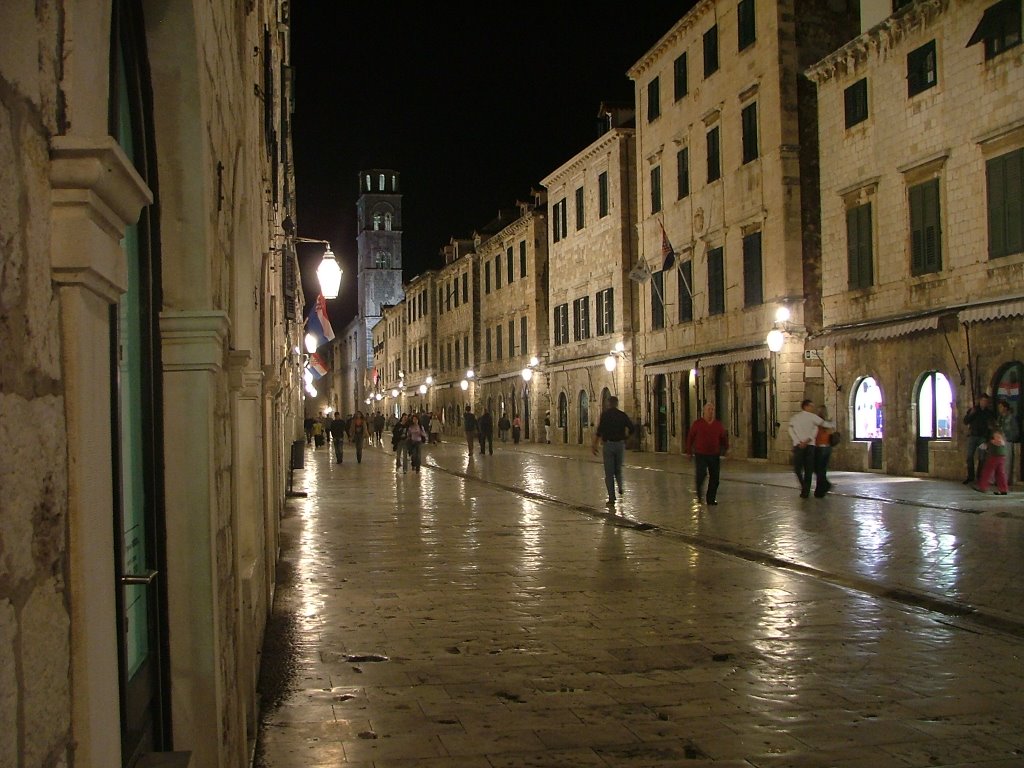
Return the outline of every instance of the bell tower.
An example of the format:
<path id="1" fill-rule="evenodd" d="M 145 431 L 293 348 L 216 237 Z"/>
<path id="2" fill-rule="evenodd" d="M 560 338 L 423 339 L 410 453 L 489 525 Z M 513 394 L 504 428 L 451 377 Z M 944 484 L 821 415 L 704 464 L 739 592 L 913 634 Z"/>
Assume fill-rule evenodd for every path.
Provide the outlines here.
<path id="1" fill-rule="evenodd" d="M 358 172 L 359 194 L 357 201 L 357 299 L 361 337 L 358 344 L 359 369 L 357 373 L 357 403 L 362 401 L 369 389 L 370 371 L 374 368 L 372 330 L 382 316 L 382 307 L 398 304 L 404 297 L 402 282 L 402 229 L 400 173 L 387 169 L 373 169 Z"/>

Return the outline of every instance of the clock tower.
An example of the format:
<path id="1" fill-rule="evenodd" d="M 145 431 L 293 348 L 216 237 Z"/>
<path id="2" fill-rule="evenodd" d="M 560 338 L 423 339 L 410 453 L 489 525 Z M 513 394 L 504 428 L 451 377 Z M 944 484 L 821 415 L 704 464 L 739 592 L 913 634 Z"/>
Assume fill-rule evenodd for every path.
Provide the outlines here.
<path id="1" fill-rule="evenodd" d="M 357 277 L 359 338 L 357 342 L 356 403 L 361 403 L 373 385 L 371 374 L 375 365 L 372 338 L 372 330 L 382 316 L 382 307 L 399 304 L 404 298 L 402 283 L 402 230 L 400 174 L 392 169 L 361 170 L 358 177 L 359 195 L 357 202 Z"/>

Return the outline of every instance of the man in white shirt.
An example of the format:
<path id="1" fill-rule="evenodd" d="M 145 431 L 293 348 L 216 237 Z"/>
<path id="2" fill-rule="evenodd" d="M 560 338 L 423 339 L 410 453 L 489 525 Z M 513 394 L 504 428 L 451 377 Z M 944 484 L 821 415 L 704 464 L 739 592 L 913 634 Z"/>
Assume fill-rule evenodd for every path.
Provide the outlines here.
<path id="1" fill-rule="evenodd" d="M 801 498 L 809 498 L 811 479 L 815 472 L 815 439 L 819 425 L 833 430 L 836 423 L 825 420 L 816 414 L 813 401 L 805 398 L 801 404 L 801 410 L 792 416 L 789 422 L 788 430 L 793 444 L 792 458 L 794 471 L 801 485 Z M 819 476 L 817 480 L 818 490 L 825 491 L 825 479 Z"/>

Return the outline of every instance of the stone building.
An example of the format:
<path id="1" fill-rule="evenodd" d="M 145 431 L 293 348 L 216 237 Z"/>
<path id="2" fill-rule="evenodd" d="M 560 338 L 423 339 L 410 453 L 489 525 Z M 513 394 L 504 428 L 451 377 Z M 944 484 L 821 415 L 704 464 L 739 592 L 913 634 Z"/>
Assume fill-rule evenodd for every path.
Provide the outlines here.
<path id="1" fill-rule="evenodd" d="M 432 406 L 431 391 L 433 383 L 432 373 L 435 351 L 436 314 L 434 306 L 435 274 L 434 270 L 427 270 L 414 278 L 404 285 L 405 333 L 405 348 L 403 358 L 404 381 L 405 386 L 402 407 L 406 412 L 418 412 L 430 410 Z"/>
<path id="2" fill-rule="evenodd" d="M 403 395 L 405 386 L 403 366 L 406 350 L 406 323 L 405 306 L 404 302 L 393 306 L 385 305 L 380 308 L 380 318 L 372 330 L 373 351 L 375 363 L 372 382 L 373 386 L 367 396 L 380 405 L 373 410 L 382 410 L 387 416 L 398 417 L 403 411 Z"/>
<path id="3" fill-rule="evenodd" d="M 1024 376 L 1024 189 L 1024 48 L 1021 44 L 1020 2 L 917 0 L 892 13 L 866 2 L 864 33 L 808 70 L 818 89 L 821 145 L 823 331 L 810 340 L 835 378 L 826 383 L 826 402 L 836 413 L 846 440 L 833 454 L 835 467 L 962 479 L 966 470 L 962 416 L 983 391 L 1007 400 L 1021 424 L 1020 382 Z M 1019 450 L 1014 475 L 1020 479 Z"/>
<path id="4" fill-rule="evenodd" d="M 820 399 L 824 380 L 820 366 L 804 366 L 802 331 L 820 324 L 819 278 L 820 256 L 815 97 L 803 70 L 858 34 L 858 11 L 853 3 L 824 0 L 783 0 L 776 2 L 702 0 L 676 24 L 628 71 L 636 90 L 637 217 L 640 266 L 639 330 L 635 349 L 643 422 L 647 425 L 649 445 L 659 451 L 681 451 L 689 423 L 696 419 L 704 402 L 713 401 L 731 436 L 734 455 L 785 461 L 790 450 L 784 424 L 806 394 Z M 790 311 L 786 344 L 777 355 L 770 353 L 764 341 L 781 307 Z"/>
<path id="5" fill-rule="evenodd" d="M 548 240 L 550 271 L 547 301 L 550 313 L 550 329 L 547 339 L 548 356 L 544 367 L 550 386 L 552 441 L 565 444 L 590 444 L 593 430 L 609 396 L 617 395 L 621 408 L 636 421 L 640 413 L 633 361 L 638 286 L 627 277 L 636 260 L 636 158 L 632 108 L 618 108 L 602 104 L 599 115 L 607 129 L 599 138 L 542 180 L 551 204 Z"/>
<path id="6" fill-rule="evenodd" d="M 359 195 L 357 202 L 357 312 L 355 317 L 343 330 L 342 337 L 356 336 L 355 370 L 345 370 L 338 380 L 353 388 L 341 392 L 338 399 L 346 413 L 355 411 L 363 404 L 372 387 L 373 370 L 376 366 L 373 353 L 373 328 L 381 320 L 383 306 L 394 306 L 402 301 L 402 208 L 400 174 L 392 169 L 369 169 L 358 173 Z"/>
<path id="7" fill-rule="evenodd" d="M 434 278 L 436 301 L 434 306 L 436 350 L 432 358 L 433 362 L 432 374 L 434 381 L 430 395 L 430 402 L 434 411 L 441 414 L 443 435 L 455 437 L 462 434 L 461 414 L 466 404 L 473 405 L 476 388 L 475 377 L 467 377 L 467 373 L 477 365 L 478 284 L 476 274 L 476 257 L 473 240 L 452 238 L 441 250 L 445 265 L 438 270 Z"/>
<path id="8" fill-rule="evenodd" d="M 516 209 L 500 213 L 496 219 L 476 233 L 475 244 L 479 310 L 477 329 L 476 406 L 478 413 L 489 410 L 497 433 L 497 421 L 505 414 L 511 423 L 520 418 L 522 440 L 534 440 L 544 415 L 537 410 L 550 408 L 545 378 L 539 375 L 527 381 L 522 372 L 546 350 L 547 328 L 547 259 L 546 194 L 536 191 L 529 202 L 518 202 Z"/>
<path id="9" fill-rule="evenodd" d="M 90 3 L 0 3 L 0 166 L 5 170 L 0 206 L 2 281 L 0 307 L 0 658 L 0 766 L 122 766 L 148 754 L 154 765 L 247 766 L 257 723 L 255 686 L 264 627 L 272 591 L 291 440 L 301 435 L 301 360 L 291 352 L 300 342 L 302 298 L 293 246 L 284 228 L 294 202 L 289 140 L 288 3 L 273 1 L 191 3 L 101 1 Z"/>

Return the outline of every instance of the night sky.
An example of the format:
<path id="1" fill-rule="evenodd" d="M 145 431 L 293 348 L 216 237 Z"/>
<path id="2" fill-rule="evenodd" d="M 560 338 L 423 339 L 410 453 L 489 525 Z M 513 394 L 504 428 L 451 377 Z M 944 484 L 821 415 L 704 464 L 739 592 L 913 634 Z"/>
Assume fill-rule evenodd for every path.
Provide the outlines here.
<path id="1" fill-rule="evenodd" d="M 355 207 L 358 170 L 389 167 L 402 173 L 404 280 L 443 264 L 438 250 L 453 237 L 466 237 L 518 200 L 526 200 L 540 180 L 596 139 L 596 115 L 601 101 L 633 102 L 633 87 L 625 72 L 696 3 L 688 1 L 617 4 L 610 9 L 573 3 L 518 4 L 446 3 L 381 5 L 372 3 L 293 3 L 292 54 L 296 85 L 293 146 L 296 164 L 298 235 L 329 240 L 345 272 L 341 296 L 328 304 L 337 330 L 355 314 Z M 323 248 L 308 244 L 299 250 L 307 298 L 317 294 L 314 271 Z"/>

